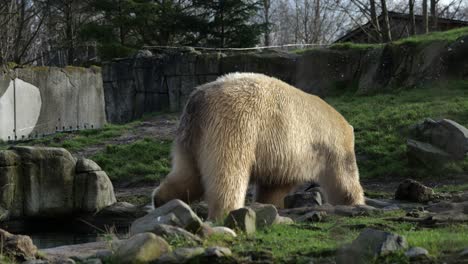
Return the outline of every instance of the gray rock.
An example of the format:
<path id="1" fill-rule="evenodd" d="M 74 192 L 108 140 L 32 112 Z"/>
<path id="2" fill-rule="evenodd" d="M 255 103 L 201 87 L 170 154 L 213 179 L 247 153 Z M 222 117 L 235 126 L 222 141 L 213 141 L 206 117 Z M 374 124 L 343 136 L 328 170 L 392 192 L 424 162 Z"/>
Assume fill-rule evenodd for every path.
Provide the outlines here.
<path id="1" fill-rule="evenodd" d="M 80 210 L 86 212 L 97 212 L 102 209 L 110 205 L 114 204 L 116 200 L 112 183 L 107 175 L 104 171 L 92 171 L 92 172 L 76 174 L 75 179 L 74 188 L 75 194 L 75 205 L 76 211 Z"/>
<path id="2" fill-rule="evenodd" d="M 228 257 L 232 256 L 232 253 L 230 249 L 229 248 L 221 247 L 211 247 L 206 249 L 204 255 L 208 257 L 214 257 L 219 258 Z"/>
<path id="3" fill-rule="evenodd" d="M 93 259 L 88 259 L 81 262 L 83 264 L 102 264 L 102 263 L 101 259 L 97 258 L 91 258 Z"/>
<path id="4" fill-rule="evenodd" d="M 84 173 L 96 171 L 102 171 L 101 167 L 96 163 L 93 161 L 89 159 L 83 158 L 81 158 L 77 160 L 76 167 L 76 173 Z"/>
<path id="5" fill-rule="evenodd" d="M 207 219 L 208 217 L 208 206 L 206 202 L 200 202 L 198 203 L 192 204 L 190 205 L 192 209 L 196 214 L 198 216 L 202 219 Z"/>
<path id="6" fill-rule="evenodd" d="M 424 248 L 420 247 L 411 247 L 405 252 L 405 256 L 406 256 L 411 259 L 415 259 L 427 257 L 429 256 L 429 252 Z"/>
<path id="7" fill-rule="evenodd" d="M 140 233 L 133 236 L 119 245 L 113 257 L 123 263 L 145 263 L 157 260 L 159 257 L 168 252 L 172 250 L 169 245 L 163 238 L 159 237 L 152 233 Z"/>
<path id="8" fill-rule="evenodd" d="M 255 210 L 256 218 L 256 227 L 259 228 L 263 228 L 271 226 L 275 221 L 278 216 L 278 212 L 275 206 L 270 204 L 253 203 L 248 207 L 251 208 L 254 212 Z"/>
<path id="9" fill-rule="evenodd" d="M 52 217 L 74 215 L 81 213 L 93 213 L 116 202 L 112 184 L 104 171 L 94 171 L 77 173 L 77 162 L 68 151 L 62 148 L 32 147 L 17 146 L 5 151 L 0 151 L 0 161 L 4 164 L 11 164 L 4 167 L 0 166 L 0 187 L 2 191 L 0 195 L 0 207 L 9 212 L 8 216 L 12 219 L 27 217 Z M 92 161 L 81 160 L 79 170 L 90 170 Z"/>
<path id="10" fill-rule="evenodd" d="M 459 257 L 463 259 L 468 259 L 468 248 L 466 248 L 459 253 Z"/>
<path id="11" fill-rule="evenodd" d="M 320 211 L 312 211 L 295 219 L 297 223 L 298 222 L 321 222 L 326 215 L 326 212 Z"/>
<path id="12" fill-rule="evenodd" d="M 171 264 L 186 263 L 190 260 L 194 258 L 198 257 L 204 254 L 205 253 L 205 249 L 201 247 L 195 247 L 191 248 L 178 248 L 171 252 L 169 252 L 161 256 L 156 262 L 158 264 Z"/>
<path id="13" fill-rule="evenodd" d="M 143 210 L 136 206 L 130 203 L 126 202 L 117 202 L 107 207 L 106 207 L 99 211 L 96 215 L 96 217 L 122 218 L 134 218 L 143 216 L 145 213 Z"/>
<path id="14" fill-rule="evenodd" d="M 340 249 L 337 256 L 337 263 L 367 263 L 376 257 L 406 249 L 408 245 L 405 238 L 399 235 L 369 228 L 365 228 L 360 234 L 351 244 Z"/>
<path id="15" fill-rule="evenodd" d="M 95 242 L 80 244 L 63 246 L 52 248 L 44 249 L 40 250 L 41 253 L 47 255 L 51 259 L 63 259 L 72 258 L 81 260 L 85 260 L 91 258 L 109 257 L 112 253 L 109 247 L 109 241 L 101 241 L 99 242 Z M 114 240 L 112 243 L 116 243 Z"/>
<path id="16" fill-rule="evenodd" d="M 36 259 L 32 260 L 30 260 L 22 262 L 21 264 L 50 264 L 50 262 L 46 260 Z"/>
<path id="17" fill-rule="evenodd" d="M 240 208 L 229 213 L 225 220 L 225 226 L 226 226 L 235 230 L 237 229 L 248 234 L 253 234 L 256 230 L 256 218 L 255 211 L 249 208 Z"/>
<path id="18" fill-rule="evenodd" d="M 322 197 L 320 192 L 318 191 L 310 191 L 306 192 L 299 192 L 287 195 L 284 199 L 284 204 L 285 208 L 295 208 L 313 206 L 319 206 L 323 204 L 322 201 Z"/>
<path id="19" fill-rule="evenodd" d="M 294 224 L 294 220 L 292 218 L 278 215 L 278 216 L 275 220 L 274 224 Z"/>
<path id="20" fill-rule="evenodd" d="M 24 261 L 34 259 L 37 253 L 37 247 L 33 243 L 30 237 L 22 235 L 14 235 L 4 230 L 0 229 L 0 251 L 1 253 L 10 257 L 17 261 Z"/>
<path id="21" fill-rule="evenodd" d="M 450 154 L 428 143 L 422 142 L 416 140 L 408 139 L 407 142 L 407 154 L 409 163 L 413 165 L 423 165 L 427 167 L 432 167 L 435 165 L 447 162 L 447 161 L 451 160 Z"/>
<path id="22" fill-rule="evenodd" d="M 376 199 L 372 199 L 372 198 L 365 197 L 365 201 L 366 205 L 372 206 L 378 208 L 385 208 L 393 205 L 391 203 Z"/>
<path id="23" fill-rule="evenodd" d="M 410 129 L 413 138 L 433 145 L 442 150 L 450 155 L 451 159 L 461 160 L 465 159 L 465 155 L 468 151 L 468 129 L 459 124 L 454 121 L 448 119 L 444 119 L 436 121 L 428 118 L 421 123 L 414 125 Z"/>
<path id="24" fill-rule="evenodd" d="M 431 200 L 434 194 L 434 190 L 416 181 L 408 179 L 400 183 L 395 194 L 395 199 L 400 200 L 404 200 L 414 202 L 427 202 Z"/>
<path id="25" fill-rule="evenodd" d="M 217 227 L 212 227 L 213 233 L 214 234 L 225 235 L 223 236 L 237 237 L 237 235 L 235 231 L 227 227 L 221 226 L 215 226 Z"/>
<path id="26" fill-rule="evenodd" d="M 202 240 L 197 236 L 179 227 L 161 224 L 156 224 L 151 232 L 166 239 L 170 241 L 176 239 L 181 239 L 187 242 L 191 242 L 193 244 L 201 244 Z"/>
<path id="27" fill-rule="evenodd" d="M 152 52 L 150 50 L 146 50 L 147 49 L 143 50 L 138 50 L 136 54 L 135 53 L 135 58 L 148 58 L 153 56 Z"/>
<path id="28" fill-rule="evenodd" d="M 145 232 L 150 232 L 154 229 L 155 225 L 162 224 L 176 225 L 189 231 L 195 234 L 201 228 L 202 222 L 198 216 L 193 212 L 189 206 L 180 200 L 172 200 L 148 214 L 140 218 L 133 222 L 130 228 L 130 233 L 135 234 Z"/>

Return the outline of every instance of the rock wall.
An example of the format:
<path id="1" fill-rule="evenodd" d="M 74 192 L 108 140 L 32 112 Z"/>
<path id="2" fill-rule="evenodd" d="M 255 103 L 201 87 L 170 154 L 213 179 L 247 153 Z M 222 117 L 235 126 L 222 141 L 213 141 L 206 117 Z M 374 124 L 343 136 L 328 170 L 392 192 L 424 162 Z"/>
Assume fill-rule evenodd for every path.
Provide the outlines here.
<path id="1" fill-rule="evenodd" d="M 19 140 L 37 137 L 61 131 L 77 130 L 87 128 L 99 128 L 106 123 L 104 96 L 101 73 L 99 68 L 92 68 L 88 69 L 73 67 L 60 68 L 50 67 L 30 67 L 26 68 L 18 68 L 7 73 L 0 73 L 0 140 Z"/>
<path id="2" fill-rule="evenodd" d="M 300 55 L 276 52 L 238 53 L 227 54 L 221 53 L 198 53 L 191 50 L 116 60 L 103 65 L 103 81 L 108 121 L 118 123 L 127 122 L 140 117 L 144 113 L 165 110 L 180 111 L 193 88 L 200 84 L 213 80 L 218 76 L 231 72 L 259 72 L 279 78 L 307 92 L 323 96 L 348 91 L 367 94 L 387 89 L 411 87 L 447 79 L 468 79 L 468 35 L 452 42 L 442 41 L 414 44 L 389 44 L 379 48 L 366 49 L 356 48 L 345 48 L 313 49 Z"/>

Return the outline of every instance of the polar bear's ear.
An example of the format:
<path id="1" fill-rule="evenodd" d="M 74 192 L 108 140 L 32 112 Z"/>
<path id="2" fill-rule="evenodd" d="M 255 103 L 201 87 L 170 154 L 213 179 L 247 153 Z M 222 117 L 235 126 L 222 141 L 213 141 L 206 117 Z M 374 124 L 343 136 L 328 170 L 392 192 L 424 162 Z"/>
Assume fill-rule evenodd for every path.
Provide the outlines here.
<path id="1" fill-rule="evenodd" d="M 350 126 L 351 128 L 354 133 L 354 128 L 351 124 Z"/>

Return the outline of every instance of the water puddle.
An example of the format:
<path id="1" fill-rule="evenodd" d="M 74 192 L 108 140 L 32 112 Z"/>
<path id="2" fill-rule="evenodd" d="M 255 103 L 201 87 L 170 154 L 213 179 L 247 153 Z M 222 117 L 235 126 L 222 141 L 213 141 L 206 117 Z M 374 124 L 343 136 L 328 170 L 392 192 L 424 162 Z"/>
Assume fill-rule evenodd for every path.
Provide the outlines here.
<path id="1" fill-rule="evenodd" d="M 106 240 L 111 236 L 125 237 L 128 232 L 129 224 L 117 224 L 113 223 L 109 225 L 101 223 L 92 223 L 83 219 L 55 219 L 51 220 L 39 219 L 33 219 L 35 220 L 0 222 L 0 228 L 14 234 L 29 235 L 32 239 L 34 244 L 40 249 L 52 248 L 60 246 L 77 244 L 100 241 Z"/>

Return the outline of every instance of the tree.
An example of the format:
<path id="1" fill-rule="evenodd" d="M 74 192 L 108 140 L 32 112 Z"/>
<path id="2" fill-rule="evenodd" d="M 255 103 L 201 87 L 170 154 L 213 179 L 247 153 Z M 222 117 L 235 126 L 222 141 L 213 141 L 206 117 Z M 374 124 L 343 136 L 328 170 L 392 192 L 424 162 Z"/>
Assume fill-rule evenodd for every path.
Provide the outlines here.
<path id="1" fill-rule="evenodd" d="M 207 45 L 214 47 L 251 47 L 259 43 L 259 37 L 264 31 L 266 25 L 257 23 L 251 22 L 253 17 L 254 17 L 260 8 L 260 4 L 258 1 L 246 0 L 212 0 L 208 1 L 202 1 L 202 6 L 209 14 Z"/>
<path id="2" fill-rule="evenodd" d="M 410 33 L 411 35 L 415 35 L 416 33 L 415 14 L 414 11 L 414 6 L 415 0 L 409 0 L 409 7 L 410 25 Z"/>
<path id="3" fill-rule="evenodd" d="M 422 11 L 423 21 L 422 19 L 423 25 L 423 29 L 424 33 L 428 33 L 429 31 L 428 17 L 428 13 L 427 0 L 422 0 Z"/>
<path id="4" fill-rule="evenodd" d="M 268 46 L 272 43 L 270 43 L 271 24 L 270 19 L 271 21 L 270 15 L 271 17 L 271 1 L 269 0 L 262 0 L 263 8 L 263 16 L 264 20 L 263 20 L 265 28 L 264 37 L 264 45 Z"/>
<path id="5" fill-rule="evenodd" d="M 430 5 L 431 21 L 431 25 L 432 31 L 435 31 L 437 28 L 437 1 L 435 0 L 430 0 Z"/>
<path id="6" fill-rule="evenodd" d="M 378 16 L 377 18 L 376 5 L 375 0 L 371 0 L 369 1 L 370 7 L 370 13 L 371 19 L 370 21 L 372 25 L 373 29 L 373 33 L 372 35 L 375 40 L 378 40 L 378 42 L 381 42 L 381 35 L 379 21 Z"/>
<path id="7" fill-rule="evenodd" d="M 381 0 L 382 13 L 383 17 L 383 28 L 382 26 L 383 34 L 383 40 L 386 42 L 388 42 L 392 40 L 391 34 L 391 30 L 389 20 L 388 12 L 387 7 L 386 0 Z"/>

